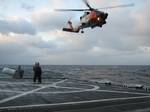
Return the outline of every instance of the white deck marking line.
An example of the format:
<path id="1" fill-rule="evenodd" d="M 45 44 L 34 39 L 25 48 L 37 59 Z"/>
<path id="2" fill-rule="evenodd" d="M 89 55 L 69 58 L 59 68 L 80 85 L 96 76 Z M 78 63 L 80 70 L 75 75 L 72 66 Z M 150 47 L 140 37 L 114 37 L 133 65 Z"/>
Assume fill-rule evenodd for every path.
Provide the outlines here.
<path id="1" fill-rule="evenodd" d="M 69 79 L 65 79 L 57 82 L 52 83 L 52 86 L 57 86 L 57 84 L 60 84 L 68 80 Z"/>
<path id="2" fill-rule="evenodd" d="M 46 104 L 31 105 L 21 106 L 12 106 L 4 107 L 0 107 L 0 110 L 5 109 L 11 109 L 26 108 L 34 108 L 45 107 L 49 107 L 52 106 L 50 107 L 57 106 L 64 106 L 69 105 L 67 106 L 74 105 L 78 105 L 79 106 L 81 104 L 90 103 L 88 104 L 93 103 L 95 103 L 106 102 L 104 101 L 108 102 L 113 101 L 128 100 L 132 100 L 146 98 L 150 98 L 150 96 L 141 96 L 139 97 L 131 97 L 121 98 L 117 98 L 103 99 L 97 100 L 83 101 L 72 102 L 60 103 Z"/>
<path id="3" fill-rule="evenodd" d="M 99 89 L 99 86 L 95 86 L 94 84 L 93 86 L 95 86 L 95 88 L 92 89 L 83 89 L 83 90 L 78 90 L 77 92 L 76 90 L 72 90 L 72 91 L 63 91 L 61 92 L 61 91 L 58 91 L 58 92 L 34 92 L 39 94 L 65 94 L 65 93 L 79 93 L 79 92 L 86 92 L 86 91 L 98 91 L 98 92 L 114 92 L 114 93 L 125 93 L 126 94 L 144 95 L 145 96 L 146 95 L 146 96 L 149 96 L 150 95 L 150 93 L 125 92 L 125 91 L 98 90 Z M 65 87 L 66 89 L 67 87 Z M 92 85 L 91 85 L 92 86 Z M 59 88 L 59 87 L 58 88 Z M 69 88 L 70 88 L 70 87 Z M 72 88 L 73 89 L 73 88 Z"/>
<path id="4" fill-rule="evenodd" d="M 45 94 L 51 94 L 49 93 L 56 94 L 60 94 L 63 93 L 61 94 L 68 93 L 74 93 L 83 92 L 90 91 L 94 91 L 100 88 L 98 87 L 100 86 L 91 85 L 89 85 L 94 87 L 91 89 L 75 88 L 76 87 L 63 87 L 50 85 L 49 87 L 61 88 L 72 89 L 78 89 L 78 90 L 64 91 L 60 92 L 62 91 L 54 92 L 34 92 L 32 93 Z M 9 92 L 23 93 L 25 91 L 16 91 L 4 90 L 0 90 L 0 91 Z M 60 82 L 58 83 L 63 83 L 61 82 Z M 64 81 L 63 80 L 63 82 L 64 82 Z"/>
<path id="5" fill-rule="evenodd" d="M 12 97 L 7 98 L 0 101 L 0 104 L 5 103 L 9 101 L 13 100 L 20 97 L 27 95 L 40 90 L 46 88 L 50 86 L 48 85 L 49 86 L 44 86 L 30 91 L 17 95 L 16 95 Z"/>
<path id="6" fill-rule="evenodd" d="M 85 90 L 85 88 L 72 87 L 60 86 L 55 85 L 55 86 L 52 87 L 60 88 L 73 89 L 84 89 Z M 80 85 L 90 86 L 94 88 L 90 89 L 86 89 L 87 90 L 92 90 L 90 91 L 94 90 L 92 91 L 99 89 L 101 87 L 94 85 L 82 84 Z"/>
<path id="7" fill-rule="evenodd" d="M 120 91 L 107 90 L 96 90 L 94 91 L 104 92 L 108 92 L 121 93 L 129 94 L 142 95 L 150 96 L 150 93 L 142 93 L 132 92 Z"/>
<path id="8" fill-rule="evenodd" d="M 82 90 L 80 91 L 70 91 L 58 92 L 35 92 L 35 93 L 43 95 L 50 94 L 64 94 L 75 93 L 86 92 L 86 90 Z"/>
<path id="9" fill-rule="evenodd" d="M 51 86 L 57 88 L 70 89 L 75 89 L 80 90 L 84 88 L 81 88 L 71 87 L 67 87 L 57 86 Z"/>
<path id="10" fill-rule="evenodd" d="M 5 103 L 9 101 L 13 100 L 26 95 L 33 93 L 42 89 L 44 89 L 51 86 L 52 85 L 45 85 L 47 86 L 43 86 L 39 88 L 26 92 L 18 95 L 16 95 L 12 97 L 7 98 L 0 101 L 0 104 Z M 55 86 L 56 84 L 61 83 L 67 80 L 61 80 L 63 81 L 59 81 L 52 84 L 53 85 Z"/>
<path id="11" fill-rule="evenodd" d="M 1 81 L 0 84 L 1 85 L 9 85 L 10 83 L 10 85 L 14 84 L 15 85 L 19 84 L 20 86 L 20 84 L 25 85 L 32 85 L 36 87 L 43 87 L 41 85 L 37 85 L 27 82 L 28 83 L 21 82 L 15 83 L 17 82 L 13 83 Z M 0 91 L 5 92 L 9 92 L 22 93 L 26 91 L 17 91 L 5 90 L 1 90 L 0 88 Z M 57 83 L 62 83 L 67 80 L 61 80 L 63 81 L 53 82 L 55 83 L 50 83 L 50 88 L 52 85 L 52 88 L 54 84 L 54 88 L 55 87 Z M 44 86 L 44 85 L 43 84 L 43 86 Z M 33 91 L 33 93 L 34 93 L 34 92 Z"/>
<path id="12" fill-rule="evenodd" d="M 62 91 L 58 92 L 36 92 L 34 93 L 41 94 L 61 94 L 74 93 L 78 93 L 85 92 L 94 91 L 92 90 L 80 90 L 76 91 L 66 91 L 60 92 Z"/>
<path id="13" fill-rule="evenodd" d="M 50 84 L 49 87 L 61 88 L 72 89 L 78 89 L 78 91 L 76 90 L 68 91 L 64 91 L 60 92 L 62 91 L 56 92 L 34 92 L 32 93 L 45 94 L 50 94 L 50 93 L 54 94 L 58 94 L 71 93 L 76 93 L 90 91 L 94 91 L 100 88 L 98 87 L 100 86 L 92 85 L 88 85 L 89 86 L 93 86 L 93 88 L 91 89 L 78 88 L 74 87 L 64 87 L 58 86 L 56 85 L 64 82 L 68 79 L 66 79 L 58 82 L 54 82 L 51 86 Z M 24 91 L 18 91 L 18 93 L 22 93 Z M 87 85 L 88 84 L 81 84 L 83 85 Z M 14 91 L 9 91 L 12 92 Z M 0 89 L 0 91 L 1 91 L 1 90 Z M 5 91 L 5 90 L 4 89 L 4 91 Z M 7 90 L 6 91 L 7 93 Z"/>
<path id="14" fill-rule="evenodd" d="M 118 91 L 104 90 L 97 90 L 101 87 L 94 85 L 88 85 L 90 86 L 94 86 L 94 88 L 93 89 L 89 89 L 77 88 L 75 89 L 81 89 L 83 90 L 73 91 L 75 90 L 71 91 L 66 91 L 60 92 L 62 91 L 54 92 L 36 92 L 34 93 L 43 94 L 59 94 L 72 93 L 84 92 L 89 91 L 93 91 L 104 92 L 108 92 L 121 93 L 129 94 L 142 95 L 146 95 L 147 96 L 148 95 L 149 97 L 150 93 L 142 93 L 132 92 Z M 72 87 L 64 87 L 69 89 Z M 54 86 L 58 88 L 60 87 L 58 86 Z M 74 88 L 75 87 L 71 88 L 74 89 Z"/>
<path id="15" fill-rule="evenodd" d="M 94 85 L 90 85 L 88 86 L 93 86 L 93 88 L 92 89 L 88 89 L 78 88 L 79 89 L 81 90 L 76 91 L 78 90 L 74 91 L 76 90 L 68 91 L 63 91 L 61 92 L 62 91 L 54 92 L 36 92 L 34 93 L 43 94 L 51 94 L 49 93 L 54 94 L 58 94 L 71 93 L 75 93 L 84 92 L 91 91 L 95 91 L 99 89 L 99 86 Z M 69 87 L 64 87 L 69 89 L 71 88 L 72 89 L 75 89 L 72 87 L 73 88 Z M 58 86 L 53 86 L 58 88 L 60 87 Z M 77 89 L 77 88 L 76 88 L 76 89 Z"/>
<path id="16" fill-rule="evenodd" d="M 95 91 L 99 89 L 101 87 L 94 85 L 90 85 L 88 86 L 93 86 L 95 88 L 92 89 L 88 89 L 91 91 Z"/>

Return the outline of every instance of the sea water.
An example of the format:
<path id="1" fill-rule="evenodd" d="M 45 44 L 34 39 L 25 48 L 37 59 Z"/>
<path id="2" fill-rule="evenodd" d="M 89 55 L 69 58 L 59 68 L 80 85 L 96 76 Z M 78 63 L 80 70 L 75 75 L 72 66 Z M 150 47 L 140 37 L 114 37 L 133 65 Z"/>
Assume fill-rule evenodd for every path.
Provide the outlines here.
<path id="1" fill-rule="evenodd" d="M 64 78 L 80 80 L 108 80 L 118 84 L 141 84 L 146 86 L 150 86 L 150 66 L 115 66 L 106 66 L 88 65 L 44 65 L 42 66 L 43 76 L 42 74 L 43 79 L 53 79 L 51 78 L 59 79 Z M 24 71 L 24 78 L 28 79 L 32 79 L 33 75 L 33 66 L 31 65 L 23 65 L 22 68 Z M 11 76 L 6 74 L 4 74 L 2 73 L 2 69 L 5 67 L 9 67 L 14 69 L 18 69 L 16 65 L 1 65 L 0 68 L 0 79 L 2 80 L 6 78 L 11 78 Z"/>

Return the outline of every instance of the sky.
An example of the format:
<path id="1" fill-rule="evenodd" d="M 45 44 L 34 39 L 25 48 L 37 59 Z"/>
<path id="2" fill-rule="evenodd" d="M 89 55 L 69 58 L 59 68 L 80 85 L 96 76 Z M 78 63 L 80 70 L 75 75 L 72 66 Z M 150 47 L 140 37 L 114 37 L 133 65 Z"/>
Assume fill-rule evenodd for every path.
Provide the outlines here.
<path id="1" fill-rule="evenodd" d="M 62 29 L 63 27 L 67 27 L 67 21 L 70 20 L 72 21 L 74 25 L 78 24 L 79 18 L 84 12 L 54 12 L 53 9 L 62 8 L 86 8 L 85 4 L 80 0 L 0 0 L 0 64 L 34 64 L 34 62 L 40 62 L 41 64 L 52 65 L 150 65 L 150 16 L 149 12 L 150 0 L 88 0 L 92 7 L 97 8 L 101 8 L 101 7 L 134 3 L 135 5 L 134 7 L 111 9 L 113 10 L 107 9 L 101 10 L 110 14 L 107 20 L 107 24 L 102 27 L 104 28 L 97 28 L 93 29 L 89 28 L 84 30 L 86 32 L 83 34 L 78 34 L 63 32 Z"/>

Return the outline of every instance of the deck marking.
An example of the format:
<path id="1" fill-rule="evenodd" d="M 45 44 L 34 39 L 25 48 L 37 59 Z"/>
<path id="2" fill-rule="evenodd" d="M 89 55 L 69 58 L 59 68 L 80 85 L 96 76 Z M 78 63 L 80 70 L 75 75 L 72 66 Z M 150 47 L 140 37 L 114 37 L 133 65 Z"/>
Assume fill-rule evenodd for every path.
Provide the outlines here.
<path id="1" fill-rule="evenodd" d="M 84 101 L 70 102 L 60 103 L 46 104 L 31 105 L 19 106 L 12 106 L 4 107 L 0 107 L 0 110 L 5 109 L 10 109 L 25 108 L 36 108 L 39 107 L 37 108 L 41 107 L 56 106 L 61 106 L 66 105 L 64 106 L 69 105 L 67 106 L 72 105 L 80 104 L 89 103 L 96 103 L 97 102 L 98 103 L 106 101 L 110 102 L 111 101 L 127 100 L 132 100 L 146 98 L 150 98 L 150 96 L 141 96 L 139 97 L 132 97 L 120 98 L 116 98 L 104 99 L 96 100 Z"/>
<path id="2" fill-rule="evenodd" d="M 57 82 L 52 83 L 52 86 L 57 86 L 57 84 L 59 84 L 63 83 L 69 79 L 65 79 Z"/>
<path id="3" fill-rule="evenodd" d="M 65 91 L 49 92 L 36 92 L 34 93 L 43 94 L 59 94 L 72 93 L 86 92 L 89 91 L 95 91 L 99 89 L 101 87 L 94 85 L 90 85 L 88 86 L 93 86 L 93 88 L 91 89 L 75 88 L 73 87 L 64 87 L 62 88 L 71 89 L 81 89 L 79 90 Z M 59 88 L 59 86 L 54 86 L 57 88 Z"/>
<path id="4" fill-rule="evenodd" d="M 129 94 L 142 95 L 150 96 L 150 93 L 142 93 L 132 92 L 120 91 L 107 90 L 96 90 L 94 91 L 104 92 L 108 92 L 121 93 Z"/>
<path id="5" fill-rule="evenodd" d="M 147 95 L 145 96 L 150 96 L 150 94 L 148 93 L 142 93 L 132 92 L 118 91 L 102 90 L 97 90 L 96 88 L 94 89 L 86 89 L 75 91 L 76 90 L 68 91 L 64 91 L 60 92 L 62 91 L 52 92 L 36 92 L 34 93 L 41 94 L 60 94 L 71 93 L 75 93 L 86 92 L 91 91 L 104 92 L 110 92 L 115 93 L 126 94 L 139 95 L 145 95 L 143 96 Z M 95 91 L 95 89 L 96 89 L 96 90 Z"/>
<path id="6" fill-rule="evenodd" d="M 77 91 L 71 90 L 73 91 L 64 91 L 60 92 L 62 91 L 54 92 L 35 92 L 33 93 L 43 94 L 47 94 L 51 93 L 54 94 L 58 94 L 71 93 L 77 93 L 81 92 L 94 91 L 98 90 L 100 87 L 95 85 L 87 85 L 89 86 L 93 86 L 93 88 L 91 89 L 75 88 L 76 87 L 61 87 L 56 85 L 64 82 L 67 80 L 62 80 L 62 81 L 54 83 L 51 87 L 61 88 L 72 89 L 81 89 Z"/>
<path id="7" fill-rule="evenodd" d="M 12 97 L 7 98 L 0 101 L 0 104 L 5 103 L 7 102 L 18 98 L 32 93 L 40 90 L 46 88 L 50 86 L 48 85 L 46 86 L 44 86 L 30 91 L 17 95 L 16 95 Z"/>
<path id="8" fill-rule="evenodd" d="M 71 93 L 82 92 L 91 91 L 108 92 L 120 93 L 131 94 L 139 95 L 143 95 L 145 96 L 134 97 L 118 98 L 103 99 L 97 100 L 86 101 L 72 102 L 62 103 L 46 104 L 33 105 L 21 106 L 14 106 L 4 107 L 0 107 L 0 109 L 15 108 L 13 109 L 18 108 L 25 108 L 30 107 L 47 106 L 64 105 L 71 104 L 69 103 L 74 104 L 90 103 L 95 102 L 110 101 L 114 100 L 112 101 L 126 100 L 131 99 L 146 98 L 150 98 L 150 94 L 148 93 L 141 93 L 131 92 L 117 91 L 101 90 L 97 90 L 101 87 L 94 85 L 90 85 L 86 84 L 89 86 L 93 86 L 93 88 L 91 89 L 78 88 L 74 87 L 65 87 L 57 86 L 57 84 L 59 84 L 63 83 L 69 79 L 64 79 L 66 80 L 57 81 L 59 82 L 54 82 L 50 84 L 46 85 L 38 85 L 32 84 L 34 85 L 37 87 L 38 86 L 39 88 L 34 89 L 30 91 L 17 95 L 14 96 L 9 98 L 4 99 L 0 101 L 0 104 L 5 103 L 10 101 L 21 97 L 26 95 L 34 93 L 45 94 L 51 93 L 55 94 L 66 93 Z M 63 88 L 70 89 L 81 89 L 79 90 L 71 91 L 49 92 L 38 92 L 38 91 L 49 87 Z M 8 83 L 11 84 L 18 84 L 31 85 L 31 84 L 19 83 Z M 4 91 L 8 92 L 6 91 L 8 90 L 0 90 L 0 91 Z M 9 92 L 14 92 L 12 91 L 8 91 Z M 22 92 L 20 91 L 15 91 L 18 92 Z"/>
<path id="9" fill-rule="evenodd" d="M 56 86 L 51 86 L 57 88 L 70 89 L 75 89 L 80 90 L 84 88 L 71 87 L 68 87 Z"/>
<path id="10" fill-rule="evenodd" d="M 34 89 L 30 91 L 17 95 L 4 99 L 0 101 L 0 104 L 5 103 L 10 101 L 21 97 L 35 92 L 40 90 L 43 89 L 50 87 L 51 85 L 46 85 L 39 88 L 35 89 Z M 56 86 L 54 85 L 67 81 L 65 80 L 61 80 L 63 81 L 59 81 L 52 84 L 53 85 Z"/>

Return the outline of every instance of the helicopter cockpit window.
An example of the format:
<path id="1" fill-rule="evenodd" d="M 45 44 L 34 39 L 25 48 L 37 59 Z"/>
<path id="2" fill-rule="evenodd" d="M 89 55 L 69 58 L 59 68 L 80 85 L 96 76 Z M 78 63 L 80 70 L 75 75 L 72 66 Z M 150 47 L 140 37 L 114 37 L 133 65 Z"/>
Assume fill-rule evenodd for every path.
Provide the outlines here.
<path id="1" fill-rule="evenodd" d="M 83 17 L 87 16 L 89 13 L 90 12 L 85 12 Z"/>

